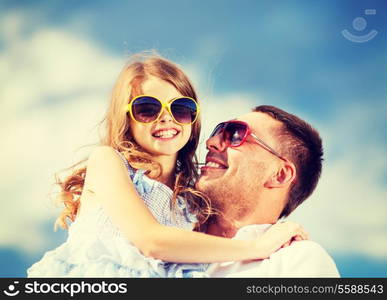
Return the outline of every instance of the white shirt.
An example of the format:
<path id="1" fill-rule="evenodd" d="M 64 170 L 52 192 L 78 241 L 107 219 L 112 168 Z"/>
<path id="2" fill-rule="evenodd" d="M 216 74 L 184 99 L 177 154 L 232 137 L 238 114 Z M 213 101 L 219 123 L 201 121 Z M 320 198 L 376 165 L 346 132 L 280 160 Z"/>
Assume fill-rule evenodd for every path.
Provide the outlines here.
<path id="1" fill-rule="evenodd" d="M 325 250 L 318 243 L 308 240 L 303 241 L 295 241 L 290 246 L 280 249 L 271 255 L 268 259 L 251 261 L 231 262 L 214 263 L 209 266 L 207 273 L 210 277 L 242 277 L 246 278 L 259 277 L 271 278 L 282 277 L 303 277 L 307 278 L 312 277 L 341 277 L 333 260 Z M 243 240 L 254 239 L 263 234 L 271 225 L 269 224 L 261 225 L 249 225 L 242 228 L 238 231 L 234 238 Z"/>

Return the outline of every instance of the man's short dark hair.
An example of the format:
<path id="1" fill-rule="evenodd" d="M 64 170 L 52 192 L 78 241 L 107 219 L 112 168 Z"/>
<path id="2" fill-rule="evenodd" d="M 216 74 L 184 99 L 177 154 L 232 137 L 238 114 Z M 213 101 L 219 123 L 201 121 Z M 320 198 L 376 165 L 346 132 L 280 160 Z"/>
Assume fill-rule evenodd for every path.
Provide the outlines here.
<path id="1" fill-rule="evenodd" d="M 276 133 L 280 140 L 280 154 L 295 164 L 296 170 L 296 179 L 290 189 L 287 203 L 279 217 L 286 217 L 299 205 L 312 194 L 316 186 L 320 176 L 322 168 L 323 154 L 322 142 L 319 133 L 310 125 L 296 116 L 273 106 L 262 105 L 254 108 L 253 112 L 261 112 L 267 114 L 282 123 L 282 127 Z"/>

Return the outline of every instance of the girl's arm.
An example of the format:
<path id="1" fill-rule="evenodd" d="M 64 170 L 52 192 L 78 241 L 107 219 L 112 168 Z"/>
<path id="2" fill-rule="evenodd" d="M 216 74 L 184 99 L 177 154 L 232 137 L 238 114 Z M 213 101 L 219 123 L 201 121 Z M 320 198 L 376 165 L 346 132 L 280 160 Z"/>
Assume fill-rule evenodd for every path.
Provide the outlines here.
<path id="1" fill-rule="evenodd" d="M 264 259 L 294 237 L 303 238 L 304 234 L 300 226 L 293 223 L 286 225 L 282 224 L 273 234 L 267 234 L 258 239 L 244 241 L 218 237 L 197 232 L 166 226 L 158 223 L 138 194 L 125 166 L 120 158 L 113 148 L 106 146 L 100 146 L 92 153 L 89 159 L 85 181 L 91 188 L 114 223 L 121 231 L 144 255 L 171 262 L 203 263 L 242 260 L 249 259 Z"/>

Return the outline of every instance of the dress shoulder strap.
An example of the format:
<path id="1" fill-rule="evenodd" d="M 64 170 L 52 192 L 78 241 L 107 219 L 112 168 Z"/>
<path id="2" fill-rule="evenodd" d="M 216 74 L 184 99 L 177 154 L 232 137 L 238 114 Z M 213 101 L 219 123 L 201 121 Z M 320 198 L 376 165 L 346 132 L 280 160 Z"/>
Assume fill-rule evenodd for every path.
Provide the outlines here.
<path id="1" fill-rule="evenodd" d="M 130 166 L 128 162 L 122 153 L 115 149 L 114 149 L 115 151 L 120 157 L 124 163 L 128 171 L 131 178 L 133 179 L 133 177 L 135 173 L 134 169 Z"/>

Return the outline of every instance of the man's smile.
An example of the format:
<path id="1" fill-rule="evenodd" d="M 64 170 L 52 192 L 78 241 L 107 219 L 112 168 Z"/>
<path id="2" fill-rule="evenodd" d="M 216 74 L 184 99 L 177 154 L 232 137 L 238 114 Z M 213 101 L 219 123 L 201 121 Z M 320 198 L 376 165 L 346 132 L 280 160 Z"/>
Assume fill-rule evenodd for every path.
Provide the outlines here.
<path id="1" fill-rule="evenodd" d="M 206 157 L 206 161 L 205 166 L 204 165 L 201 169 L 202 175 L 207 175 L 205 174 L 209 171 L 224 171 L 229 168 L 228 167 L 227 163 L 218 155 L 213 154 L 210 152 L 209 152 Z"/>

